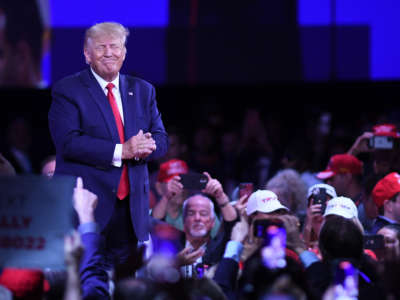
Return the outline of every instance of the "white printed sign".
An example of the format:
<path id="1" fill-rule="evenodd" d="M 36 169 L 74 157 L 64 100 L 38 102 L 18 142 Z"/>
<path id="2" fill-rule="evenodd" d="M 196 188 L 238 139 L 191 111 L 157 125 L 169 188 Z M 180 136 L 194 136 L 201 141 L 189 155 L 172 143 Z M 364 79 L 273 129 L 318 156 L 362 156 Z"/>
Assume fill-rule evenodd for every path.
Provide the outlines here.
<path id="1" fill-rule="evenodd" d="M 46 268 L 64 269 L 64 253 L 63 246 L 65 234 L 70 233 L 73 227 L 72 222 L 73 211 L 72 206 L 72 195 L 76 180 L 72 177 L 54 177 L 50 180 L 41 176 L 24 176 L 0 177 L 0 267 Z"/>

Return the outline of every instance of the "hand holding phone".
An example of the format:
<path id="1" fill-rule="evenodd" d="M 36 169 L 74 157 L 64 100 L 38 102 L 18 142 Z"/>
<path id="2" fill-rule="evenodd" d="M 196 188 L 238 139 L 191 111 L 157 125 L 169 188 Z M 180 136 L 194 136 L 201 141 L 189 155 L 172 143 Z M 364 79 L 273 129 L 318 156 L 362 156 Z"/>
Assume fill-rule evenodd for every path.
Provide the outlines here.
<path id="1" fill-rule="evenodd" d="M 247 198 L 253 193 L 254 187 L 253 183 L 247 182 L 249 183 L 240 183 L 239 186 L 239 199 L 246 195 L 247 197 Z"/>
<path id="2" fill-rule="evenodd" d="M 325 211 L 326 207 L 327 197 L 326 189 L 324 188 L 319 188 L 317 193 L 316 193 L 312 195 L 313 202 L 314 206 L 316 204 L 320 204 L 321 206 L 321 214 L 323 215 Z"/>
<path id="3" fill-rule="evenodd" d="M 255 231 L 257 232 L 257 236 L 262 236 L 264 239 L 264 246 L 261 250 L 261 255 L 264 266 L 270 269 L 283 268 L 286 266 L 285 254 L 286 242 L 286 231 L 282 221 L 278 219 L 274 220 L 270 220 L 256 220 L 254 223 Z"/>

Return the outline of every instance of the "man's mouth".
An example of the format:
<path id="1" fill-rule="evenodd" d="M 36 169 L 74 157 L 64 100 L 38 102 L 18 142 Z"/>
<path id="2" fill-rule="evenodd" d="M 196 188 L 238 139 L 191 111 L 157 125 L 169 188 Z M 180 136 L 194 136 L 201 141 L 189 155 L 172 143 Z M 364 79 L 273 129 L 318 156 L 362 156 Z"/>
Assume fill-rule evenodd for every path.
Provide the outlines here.
<path id="1" fill-rule="evenodd" d="M 204 228 L 204 224 L 194 224 L 193 227 L 195 229 L 203 229 Z"/>

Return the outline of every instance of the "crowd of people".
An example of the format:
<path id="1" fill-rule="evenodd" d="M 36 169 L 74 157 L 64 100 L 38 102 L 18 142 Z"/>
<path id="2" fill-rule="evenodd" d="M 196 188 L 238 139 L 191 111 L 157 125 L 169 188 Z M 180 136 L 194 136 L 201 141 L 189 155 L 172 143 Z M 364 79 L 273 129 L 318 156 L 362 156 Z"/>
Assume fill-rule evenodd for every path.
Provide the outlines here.
<path id="1" fill-rule="evenodd" d="M 400 177 L 396 162 L 399 135 L 394 124 L 381 124 L 360 135 L 346 152 L 331 156 L 325 169 L 312 175 L 304 176 L 295 168 L 282 168 L 260 186 L 253 182 L 254 191 L 245 193 L 237 186 L 229 193 L 219 179 L 213 177 L 207 172 L 200 173 L 183 160 L 184 149 L 172 131 L 169 137 L 171 145 L 166 155 L 158 160 L 158 168 L 151 175 L 152 187 L 149 199 L 151 232 L 150 242 L 141 244 L 127 261 L 114 267 L 113 272 L 106 272 L 97 266 L 105 246 L 95 215 L 98 196 L 84 188 L 81 177 L 77 181 L 73 202 L 80 224 L 77 232 L 65 239 L 66 272 L 58 272 L 5 268 L 0 276 L 1 287 L 16 299 L 58 299 L 129 299 L 134 296 L 143 299 L 172 299 L 180 296 L 186 299 L 277 299 L 342 299 L 396 299 L 400 296 L 398 286 L 400 267 Z M 53 156 L 43 163 L 42 175 L 51 178 L 56 163 Z M 2 155 L 2 174 L 13 176 L 17 174 L 15 167 Z M 339 278 L 350 274 L 357 280 L 354 287 Z M 372 145 L 374 138 L 378 144 L 380 138 L 392 145 Z M 284 236 L 274 235 L 274 228 L 283 228 Z M 192 183 L 181 179 L 186 175 L 192 175 Z M 203 186 L 195 187 L 204 179 Z"/>

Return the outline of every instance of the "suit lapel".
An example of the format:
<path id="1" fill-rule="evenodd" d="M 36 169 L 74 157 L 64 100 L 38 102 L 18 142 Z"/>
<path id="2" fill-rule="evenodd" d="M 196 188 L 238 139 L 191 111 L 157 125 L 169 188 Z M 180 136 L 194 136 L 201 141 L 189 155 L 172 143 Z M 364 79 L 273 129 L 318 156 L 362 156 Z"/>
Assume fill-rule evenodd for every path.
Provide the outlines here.
<path id="1" fill-rule="evenodd" d="M 91 95 L 92 99 L 98 106 L 103 115 L 110 134 L 112 136 L 112 140 L 116 143 L 120 143 L 120 138 L 119 140 L 118 132 L 114 116 L 111 107 L 105 94 L 89 69 L 81 73 L 81 79 L 88 89 L 90 95 Z"/>
<path id="2" fill-rule="evenodd" d="M 136 98 L 133 91 L 133 86 L 130 85 L 128 80 L 125 75 L 120 74 L 120 91 L 123 108 L 124 116 L 124 124 L 125 140 L 129 139 L 132 136 L 138 134 L 136 129 L 137 123 L 136 121 L 137 117 L 137 109 L 135 109 L 136 103 Z"/>

